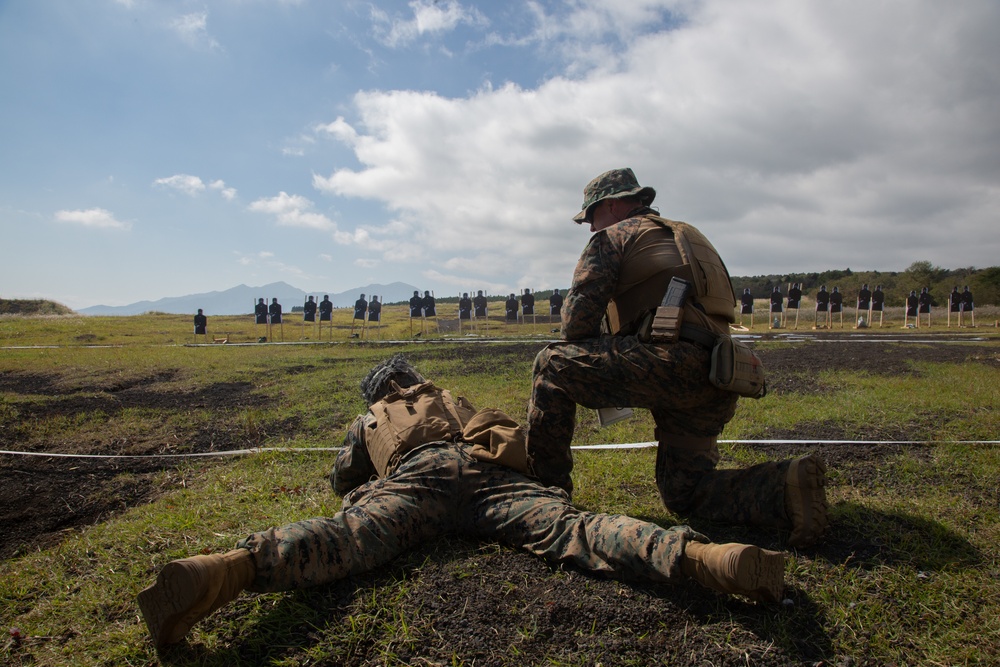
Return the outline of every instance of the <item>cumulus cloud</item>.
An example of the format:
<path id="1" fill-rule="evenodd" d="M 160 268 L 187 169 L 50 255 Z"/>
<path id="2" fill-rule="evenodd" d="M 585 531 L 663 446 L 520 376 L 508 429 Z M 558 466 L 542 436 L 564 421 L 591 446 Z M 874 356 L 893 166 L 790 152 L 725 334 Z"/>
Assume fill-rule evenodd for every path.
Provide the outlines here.
<path id="1" fill-rule="evenodd" d="M 127 230 L 131 229 L 131 223 L 117 220 L 111 212 L 101 208 L 92 208 L 81 210 L 60 210 L 55 213 L 55 219 L 60 222 L 78 225 L 90 228 Z"/>
<path id="2" fill-rule="evenodd" d="M 280 226 L 299 227 L 334 232 L 338 229 L 336 224 L 326 216 L 312 210 L 314 205 L 312 201 L 300 195 L 290 195 L 283 191 L 274 197 L 259 199 L 250 204 L 249 210 L 273 215 Z"/>
<path id="3" fill-rule="evenodd" d="M 408 45 L 420 37 L 451 32 L 461 24 L 484 26 L 488 24 L 486 17 L 474 7 L 466 7 L 455 0 L 415 0 L 407 4 L 412 12 L 412 17 L 391 16 L 386 12 L 376 7 L 372 8 L 372 18 L 375 36 L 384 45 L 394 48 Z"/>
<path id="4" fill-rule="evenodd" d="M 602 170 L 631 165 L 642 183 L 658 189 L 657 205 L 664 215 L 698 224 L 718 246 L 734 274 L 840 267 L 902 269 L 923 256 L 945 266 L 988 265 L 1000 250 L 993 219 L 1000 200 L 1000 120 L 994 110 L 1000 105 L 1000 48 L 988 27 L 1000 22 L 1000 5 L 982 0 L 952 12 L 929 0 L 910 3 L 902 15 L 896 6 L 853 1 L 828 3 L 775 0 L 765 4 L 726 0 L 618 3 L 578 0 L 571 15 L 551 17 L 541 4 L 533 4 L 539 33 L 571 50 L 581 35 L 603 37 L 605 47 L 628 34 L 613 57 L 587 69 L 568 64 L 565 73 L 529 89 L 512 84 L 488 86 L 460 99 L 408 90 L 364 91 L 355 96 L 353 110 L 316 130 L 352 150 L 360 166 L 313 176 L 313 186 L 329 196 L 377 201 L 407 225 L 408 234 L 443 281 L 496 269 L 510 283 L 565 284 L 588 233 L 569 221 L 582 202 L 582 185 Z M 985 240 L 975 251 L 938 251 L 936 241 L 947 233 Z M 389 244 L 383 252 L 407 257 L 405 247 Z M 591 62 L 589 54 L 577 54 L 572 63 Z M 398 43 L 415 31 L 396 30 Z M 917 239 L 918 251 L 900 239 Z"/>

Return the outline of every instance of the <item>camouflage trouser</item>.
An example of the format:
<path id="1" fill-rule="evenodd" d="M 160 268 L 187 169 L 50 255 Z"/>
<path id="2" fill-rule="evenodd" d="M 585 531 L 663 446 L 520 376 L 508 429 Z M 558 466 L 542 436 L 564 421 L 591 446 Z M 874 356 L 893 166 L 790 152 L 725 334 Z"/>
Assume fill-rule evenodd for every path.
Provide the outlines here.
<path id="1" fill-rule="evenodd" d="M 666 528 L 626 516 L 591 513 L 574 508 L 563 490 L 543 486 L 514 470 L 471 458 L 467 446 L 433 444 L 414 449 L 391 476 L 363 485 L 344 497 L 343 510 L 332 517 L 311 519 L 250 535 L 236 546 L 252 551 L 257 575 L 251 590 L 262 592 L 287 590 L 322 584 L 376 568 L 423 541 L 448 534 L 486 538 L 524 549 L 550 561 L 571 563 L 587 571 L 623 579 L 663 581 L 680 577 L 680 560 L 687 540 L 708 541 L 684 525 Z"/>
<path id="2" fill-rule="evenodd" d="M 656 437 L 659 443 L 656 468 L 656 483 L 665 506 L 681 514 L 731 522 L 771 526 L 789 526 L 784 506 L 784 478 L 789 462 L 771 462 L 739 470 L 715 470 L 720 456 L 714 440 L 734 414 L 738 395 L 717 389 L 709 381 L 710 351 L 684 341 L 670 345 L 645 345 L 630 335 L 550 344 L 536 356 L 533 372 L 533 388 L 528 410 L 527 446 L 529 471 L 544 483 L 572 490 L 571 473 L 573 465 L 571 448 L 577 404 L 590 408 L 613 407 L 637 407 L 649 409 L 656 424 Z"/>

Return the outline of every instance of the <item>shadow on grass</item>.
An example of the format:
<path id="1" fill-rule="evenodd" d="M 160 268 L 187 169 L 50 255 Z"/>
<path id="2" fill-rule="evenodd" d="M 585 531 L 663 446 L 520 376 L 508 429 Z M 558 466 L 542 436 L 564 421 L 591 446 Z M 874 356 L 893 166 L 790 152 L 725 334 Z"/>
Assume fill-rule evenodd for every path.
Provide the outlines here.
<path id="1" fill-rule="evenodd" d="M 815 546 L 797 550 L 802 554 L 834 564 L 845 564 L 864 569 L 878 567 L 907 565 L 919 570 L 934 571 L 957 566 L 975 567 L 982 564 L 982 555 L 966 538 L 937 521 L 909 514 L 878 511 L 854 503 L 844 502 L 831 508 L 830 526 L 823 541 Z M 768 549 L 787 550 L 788 531 L 723 524 L 691 519 L 690 526 L 717 542 L 740 542 L 754 544 Z M 661 516 L 644 518 L 663 525 L 665 519 Z"/>
<path id="2" fill-rule="evenodd" d="M 325 586 L 291 592 L 254 595 L 244 593 L 238 600 L 205 619 L 206 630 L 213 631 L 220 646 L 213 647 L 194 638 L 195 631 L 190 632 L 186 639 L 159 652 L 161 663 L 165 665 L 196 665 L 215 666 L 277 664 L 292 659 L 296 664 L 318 646 L 329 664 L 351 664 L 349 650 L 352 642 L 328 638 L 328 627 L 350 627 L 353 608 L 358 596 L 370 595 L 383 587 L 391 587 L 399 575 L 394 569 L 384 568 L 373 574 L 350 578 Z M 341 647 L 333 644 L 342 644 L 343 656 L 335 655 Z"/>
<path id="3" fill-rule="evenodd" d="M 246 595 L 205 622 L 208 634 L 164 651 L 160 660 L 169 665 L 300 664 L 471 664 L 494 665 L 551 664 L 718 664 L 795 665 L 827 659 L 834 653 L 823 626 L 823 613 L 802 590 L 787 591 L 794 604 L 759 605 L 711 592 L 689 580 L 676 585 L 622 582 L 590 576 L 575 569 L 552 564 L 525 553 L 497 545 L 464 540 L 436 541 L 401 557 L 388 567 L 321 587 L 284 594 Z"/>
<path id="4" fill-rule="evenodd" d="M 934 520 L 903 513 L 877 511 L 852 503 L 842 503 L 837 505 L 827 539 L 815 549 L 816 555 L 834 563 L 846 563 L 865 569 L 882 566 L 895 566 L 906 565 L 919 570 L 934 571 L 957 567 L 976 567 L 982 563 L 982 553 L 963 536 Z"/>

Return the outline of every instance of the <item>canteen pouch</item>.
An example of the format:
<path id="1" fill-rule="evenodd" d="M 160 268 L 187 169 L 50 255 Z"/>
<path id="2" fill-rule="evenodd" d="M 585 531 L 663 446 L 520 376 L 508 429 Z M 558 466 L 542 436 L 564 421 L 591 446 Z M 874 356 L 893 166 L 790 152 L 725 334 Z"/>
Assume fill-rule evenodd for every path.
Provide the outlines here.
<path id="1" fill-rule="evenodd" d="M 741 396 L 753 398 L 761 398 L 767 393 L 762 362 L 749 346 L 729 336 L 721 336 L 712 351 L 709 379 L 718 388 L 736 393 Z"/>

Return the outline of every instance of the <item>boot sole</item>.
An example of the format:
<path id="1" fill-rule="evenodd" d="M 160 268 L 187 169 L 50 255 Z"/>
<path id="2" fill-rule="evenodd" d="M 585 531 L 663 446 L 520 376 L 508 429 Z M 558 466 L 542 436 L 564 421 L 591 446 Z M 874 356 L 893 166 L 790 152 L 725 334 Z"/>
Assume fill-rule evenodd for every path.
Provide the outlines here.
<path id="1" fill-rule="evenodd" d="M 158 573 L 156 583 L 140 592 L 137 599 L 142 615 L 155 645 L 158 649 L 181 640 L 190 628 L 192 623 L 185 623 L 185 616 L 198 601 L 200 591 L 189 570 L 170 561 Z"/>
<path id="2" fill-rule="evenodd" d="M 796 494 L 790 503 L 801 510 L 801 525 L 794 526 L 788 541 L 789 545 L 795 547 L 811 546 L 821 539 L 828 527 L 827 506 L 825 491 L 825 481 L 826 466 L 820 458 L 811 455 L 793 461 L 790 467 L 786 485 L 786 493 Z"/>
<path id="3" fill-rule="evenodd" d="M 738 554 L 735 570 L 735 582 L 739 593 L 755 601 L 762 602 L 777 602 L 781 601 L 784 589 L 785 556 L 780 552 L 764 550 L 752 545 L 749 545 Z"/>

